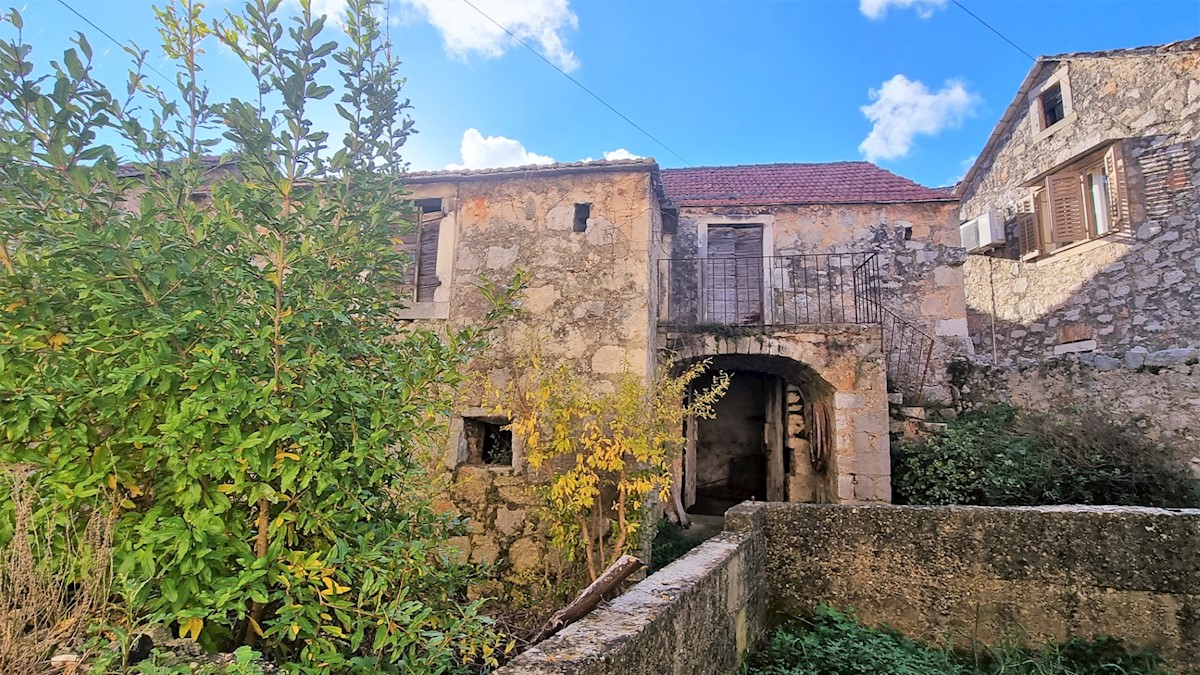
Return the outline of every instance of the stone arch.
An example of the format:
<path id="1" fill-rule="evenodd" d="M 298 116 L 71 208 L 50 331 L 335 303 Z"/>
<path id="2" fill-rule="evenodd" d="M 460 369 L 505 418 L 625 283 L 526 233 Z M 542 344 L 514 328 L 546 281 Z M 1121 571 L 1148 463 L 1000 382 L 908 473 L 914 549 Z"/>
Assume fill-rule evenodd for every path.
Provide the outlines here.
<path id="1" fill-rule="evenodd" d="M 806 406 L 817 403 L 824 409 L 829 433 L 828 463 L 822 473 L 809 465 L 806 447 L 799 443 L 789 444 L 798 427 L 795 423 L 778 422 L 787 436 L 778 442 L 783 459 L 773 457 L 776 475 L 782 475 L 783 492 L 774 491 L 774 497 L 794 501 L 849 502 L 890 501 L 889 419 L 885 369 L 879 327 L 839 325 L 803 331 L 722 335 L 693 334 L 672 336 L 664 346 L 664 357 L 680 366 L 704 359 L 711 359 L 714 368 L 771 375 L 787 383 L 783 406 L 794 406 L 797 392 Z M 814 428 L 811 409 L 806 407 L 802 440 Z M 784 408 L 785 413 L 794 414 L 794 408 Z"/>

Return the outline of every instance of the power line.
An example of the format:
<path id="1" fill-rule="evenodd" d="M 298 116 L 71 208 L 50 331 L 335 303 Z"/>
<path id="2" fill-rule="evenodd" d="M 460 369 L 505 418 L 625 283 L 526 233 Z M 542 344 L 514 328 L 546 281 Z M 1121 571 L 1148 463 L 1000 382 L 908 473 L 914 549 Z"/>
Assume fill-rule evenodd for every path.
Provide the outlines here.
<path id="1" fill-rule="evenodd" d="M 553 68 L 589 95 L 643 134 L 673 155 L 689 167 L 693 165 L 667 145 L 587 87 L 551 61 L 504 26 L 483 11 L 470 0 L 462 0 L 466 4 L 503 31 L 514 40 L 523 46 L 548 65 Z"/>
<path id="2" fill-rule="evenodd" d="M 962 10 L 1002 39 L 1032 61 L 1036 62 L 1037 58 L 1022 48 L 1002 33 L 965 7 L 959 0 L 950 0 Z"/>
<path id="3" fill-rule="evenodd" d="M 61 5 L 74 14 L 94 29 L 107 38 L 120 48 L 125 49 L 127 45 L 122 43 L 106 31 L 70 5 L 64 0 L 57 0 Z M 155 68 L 150 63 L 143 61 L 147 68 L 159 76 L 170 85 L 173 81 Z"/>

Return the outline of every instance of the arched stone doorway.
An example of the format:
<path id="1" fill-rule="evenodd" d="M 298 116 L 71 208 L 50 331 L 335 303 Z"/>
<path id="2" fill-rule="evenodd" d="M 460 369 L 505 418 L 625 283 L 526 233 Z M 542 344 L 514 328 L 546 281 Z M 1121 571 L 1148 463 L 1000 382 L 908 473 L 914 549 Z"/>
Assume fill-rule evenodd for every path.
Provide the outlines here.
<path id="1" fill-rule="evenodd" d="M 732 504 L 748 499 L 801 502 L 889 502 L 891 497 L 886 380 L 878 327 L 845 325 L 830 329 L 717 336 L 698 334 L 673 336 L 664 349 L 678 365 L 711 359 L 713 369 L 733 374 L 730 391 L 717 407 L 714 420 L 690 420 L 684 429 L 688 441 L 675 469 L 681 504 L 691 512 L 718 515 Z"/>

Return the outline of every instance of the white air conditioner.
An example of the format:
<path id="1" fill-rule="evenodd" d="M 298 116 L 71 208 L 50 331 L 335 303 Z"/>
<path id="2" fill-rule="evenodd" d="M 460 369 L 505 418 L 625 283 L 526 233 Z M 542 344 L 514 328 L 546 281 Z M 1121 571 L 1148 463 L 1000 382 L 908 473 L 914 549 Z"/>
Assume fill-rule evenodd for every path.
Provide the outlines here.
<path id="1" fill-rule="evenodd" d="M 960 234 L 963 247 L 970 253 L 982 251 L 1004 243 L 1005 239 L 1005 223 L 996 212 L 991 211 L 960 224 Z"/>

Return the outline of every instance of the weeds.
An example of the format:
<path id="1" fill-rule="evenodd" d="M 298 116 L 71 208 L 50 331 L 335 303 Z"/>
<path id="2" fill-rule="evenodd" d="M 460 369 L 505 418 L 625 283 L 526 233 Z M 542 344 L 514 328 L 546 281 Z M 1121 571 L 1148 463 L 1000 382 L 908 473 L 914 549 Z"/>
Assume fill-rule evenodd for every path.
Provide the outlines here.
<path id="1" fill-rule="evenodd" d="M 853 616 L 822 605 L 816 608 L 811 617 L 794 619 L 782 625 L 771 637 L 764 648 L 750 658 L 741 675 L 864 675 L 881 673 L 907 675 L 1171 675 L 1162 658 L 1152 652 L 1129 649 L 1118 640 L 1110 637 L 1087 639 L 1073 638 L 1063 643 L 1032 646 L 1012 637 L 991 647 L 978 647 L 970 652 L 955 650 L 952 644 L 937 647 L 910 639 L 889 628 L 869 628 L 858 622 Z"/>
<path id="2" fill-rule="evenodd" d="M 89 629 L 107 612 L 112 578 L 112 520 L 111 514 L 93 511 L 79 522 L 53 514 L 38 513 L 40 505 L 36 488 L 30 481 L 30 472 L 24 467 L 0 468 L 0 495 L 8 495 L 7 511 L 12 529 L 0 550 L 0 671 L 9 675 L 32 675 L 51 671 L 50 660 L 57 648 L 68 647 L 82 652 Z"/>
<path id="3" fill-rule="evenodd" d="M 894 497 L 897 503 L 920 504 L 969 504 L 1007 506 L 1054 504 L 1111 504 L 1168 507 L 1200 507 L 1200 485 L 1184 467 L 1175 464 L 1166 448 L 1150 442 L 1135 426 L 1116 423 L 1094 411 L 1055 415 L 1028 412 L 1002 405 L 970 413 L 950 422 L 944 432 L 926 439 L 893 443 L 892 460 Z"/>

